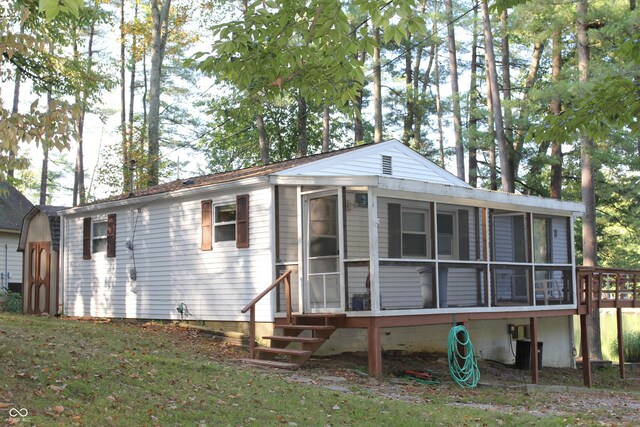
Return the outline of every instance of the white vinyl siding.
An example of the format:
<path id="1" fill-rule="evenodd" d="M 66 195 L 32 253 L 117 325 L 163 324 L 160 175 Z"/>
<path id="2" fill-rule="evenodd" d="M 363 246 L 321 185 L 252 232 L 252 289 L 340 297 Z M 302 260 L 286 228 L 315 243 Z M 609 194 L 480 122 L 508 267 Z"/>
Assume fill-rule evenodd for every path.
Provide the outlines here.
<path id="1" fill-rule="evenodd" d="M 310 164 L 306 164 L 276 173 L 278 175 L 349 176 L 389 176 L 383 174 L 382 161 L 382 156 L 387 156 L 391 158 L 392 166 L 392 177 L 399 178 L 424 181 L 466 187 L 470 187 L 466 183 L 415 152 L 406 147 L 401 142 L 391 140 L 337 156 L 319 160 Z"/>
<path id="2" fill-rule="evenodd" d="M 101 258 L 82 261 L 82 215 L 65 218 L 65 311 L 66 315 L 164 319 L 178 319 L 177 305 L 184 303 L 193 315 L 189 320 L 246 320 L 247 316 L 240 313 L 240 309 L 271 283 L 272 261 L 270 246 L 271 189 L 266 188 L 250 192 L 250 248 L 238 250 L 234 241 L 215 242 L 211 251 L 200 251 L 201 223 L 201 199 L 212 199 L 215 204 L 235 203 L 235 193 L 212 193 L 182 201 L 159 201 L 141 208 L 113 210 L 108 211 L 118 215 L 118 240 L 116 258 Z M 272 321 L 271 301 L 267 298 L 258 305 L 256 314 L 259 321 Z M 135 255 L 136 281 L 130 279 L 129 270 L 135 265 L 125 244 L 126 239 L 132 239 Z M 131 233 L 135 225 L 135 236 Z"/>
<path id="3" fill-rule="evenodd" d="M 8 282 L 6 277 L 0 282 L 0 286 L 4 289 L 4 287 L 8 287 L 8 283 L 22 283 L 22 253 L 17 252 L 20 235 L 19 233 L 10 233 L 0 231 L 0 271 L 4 276 L 5 272 L 5 262 L 6 260 L 7 270 L 9 274 Z"/>
<path id="4" fill-rule="evenodd" d="M 356 206 L 356 192 L 347 192 L 346 199 L 346 233 L 347 259 L 369 259 L 369 235 L 368 212 L 368 208 Z"/>

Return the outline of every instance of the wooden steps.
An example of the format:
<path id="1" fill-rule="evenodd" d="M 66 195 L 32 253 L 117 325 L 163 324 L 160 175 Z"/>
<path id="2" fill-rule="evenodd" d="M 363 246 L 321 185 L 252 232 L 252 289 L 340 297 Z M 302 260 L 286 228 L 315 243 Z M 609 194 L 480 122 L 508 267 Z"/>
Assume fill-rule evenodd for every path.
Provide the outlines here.
<path id="1" fill-rule="evenodd" d="M 290 323 L 278 324 L 274 327 L 282 332 L 262 337 L 262 339 L 270 341 L 270 347 L 255 347 L 254 359 L 243 359 L 243 362 L 253 365 L 283 369 L 296 369 L 311 357 L 332 334 L 337 328 L 337 323 L 339 318 L 345 317 L 345 314 L 321 313 L 292 315 Z"/>
<path id="2" fill-rule="evenodd" d="M 299 364 L 295 363 L 284 362 L 271 360 L 253 359 L 240 359 L 242 362 L 253 365 L 279 369 L 294 370 L 298 369 L 300 366 Z"/>
<path id="3" fill-rule="evenodd" d="M 308 325 L 293 324 L 289 325 L 278 325 L 275 327 L 285 330 L 292 330 L 303 331 L 307 330 L 314 331 L 329 331 L 333 332 L 336 328 L 335 326 L 327 325 Z"/>
<path id="4" fill-rule="evenodd" d="M 278 336 L 274 335 L 272 336 L 263 336 L 263 339 L 267 340 L 276 341 L 283 341 L 289 343 L 293 342 L 310 343 L 320 343 L 326 341 L 322 338 L 316 337 L 294 336 Z"/>

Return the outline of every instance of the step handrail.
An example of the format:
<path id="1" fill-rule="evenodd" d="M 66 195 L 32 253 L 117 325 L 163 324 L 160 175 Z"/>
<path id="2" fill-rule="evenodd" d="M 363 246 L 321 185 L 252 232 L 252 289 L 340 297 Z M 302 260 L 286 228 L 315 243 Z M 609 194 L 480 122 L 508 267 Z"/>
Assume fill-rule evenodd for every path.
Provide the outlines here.
<path id="1" fill-rule="evenodd" d="M 286 316 L 288 323 L 291 323 L 292 315 L 291 292 L 290 278 L 292 270 L 288 270 L 279 277 L 267 288 L 244 307 L 242 308 L 241 313 L 245 313 L 250 310 L 249 335 L 249 357 L 253 360 L 255 352 L 255 343 L 256 339 L 255 334 L 255 306 L 260 300 L 274 289 L 282 282 L 284 282 L 285 288 Z"/>

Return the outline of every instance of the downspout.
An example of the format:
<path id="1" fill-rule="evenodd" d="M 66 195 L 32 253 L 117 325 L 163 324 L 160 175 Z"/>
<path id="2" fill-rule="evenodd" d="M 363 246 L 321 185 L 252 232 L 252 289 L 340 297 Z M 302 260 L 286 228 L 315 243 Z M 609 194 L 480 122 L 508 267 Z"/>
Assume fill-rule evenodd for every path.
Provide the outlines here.
<path id="1" fill-rule="evenodd" d="M 8 292 L 9 279 L 8 266 L 8 244 L 5 243 L 5 265 L 3 279 L 3 288 Z"/>

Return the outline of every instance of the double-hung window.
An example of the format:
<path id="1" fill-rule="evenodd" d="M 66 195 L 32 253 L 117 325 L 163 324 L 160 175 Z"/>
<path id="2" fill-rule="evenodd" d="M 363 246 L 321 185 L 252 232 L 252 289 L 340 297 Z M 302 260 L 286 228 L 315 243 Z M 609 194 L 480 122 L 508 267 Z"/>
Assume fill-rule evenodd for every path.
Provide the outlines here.
<path id="1" fill-rule="evenodd" d="M 236 203 L 232 204 L 220 205 L 214 207 L 214 242 L 230 241 L 234 241 L 236 237 Z"/>
<path id="2" fill-rule="evenodd" d="M 456 232 L 455 227 L 456 221 L 456 217 L 455 213 L 449 212 L 438 212 L 437 217 L 437 232 L 438 256 L 442 258 L 456 258 Z"/>
<path id="3" fill-rule="evenodd" d="M 214 206 L 212 200 L 205 200 L 201 202 L 201 250 L 208 251 L 213 249 L 213 242 L 218 242 L 235 241 L 237 248 L 249 248 L 249 195 L 238 195 L 235 203 L 218 204 Z"/>
<path id="4" fill-rule="evenodd" d="M 92 253 L 106 252 L 107 248 L 107 220 L 100 220 L 92 222 Z"/>
<path id="5" fill-rule="evenodd" d="M 425 210 L 413 209 L 403 209 L 401 225 L 402 229 L 402 256 L 408 258 L 415 257 L 422 258 L 427 257 L 427 213 Z"/>

